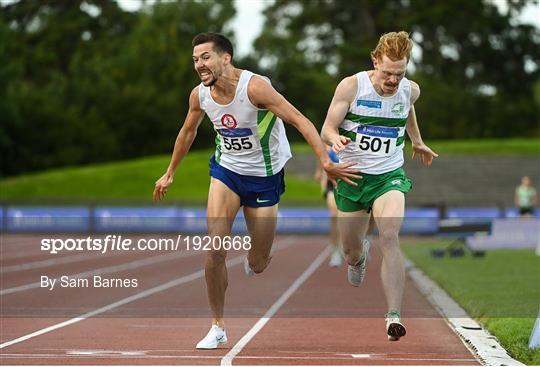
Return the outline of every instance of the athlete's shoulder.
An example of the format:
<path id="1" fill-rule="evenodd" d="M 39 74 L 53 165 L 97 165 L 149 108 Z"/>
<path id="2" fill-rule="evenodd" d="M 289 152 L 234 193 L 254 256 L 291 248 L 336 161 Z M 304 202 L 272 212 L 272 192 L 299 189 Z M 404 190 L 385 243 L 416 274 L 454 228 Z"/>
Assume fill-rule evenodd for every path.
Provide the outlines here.
<path id="1" fill-rule="evenodd" d="M 258 88 L 266 88 L 269 86 L 271 86 L 271 82 L 269 78 L 268 77 L 253 73 L 252 72 L 248 83 L 248 88 L 252 87 L 257 89 Z"/>
<path id="2" fill-rule="evenodd" d="M 356 74 L 345 77 L 341 80 L 338 86 L 347 87 L 356 87 L 358 82 L 358 79 Z"/>
<path id="3" fill-rule="evenodd" d="M 350 103 L 355 99 L 358 89 L 358 82 L 356 74 L 346 77 L 340 81 L 336 88 L 335 96 L 339 99 L 344 100 Z"/>
<path id="4" fill-rule="evenodd" d="M 248 84 L 247 89 L 248 96 L 252 104 L 258 108 L 261 108 L 267 104 L 269 100 L 275 97 L 277 93 L 270 83 L 269 79 L 265 77 L 260 75 L 254 74 L 250 79 Z"/>
<path id="5" fill-rule="evenodd" d="M 409 79 L 411 90 L 411 96 L 410 101 L 411 99 L 411 104 L 414 104 L 418 99 L 420 95 L 420 89 L 419 85 L 415 82 Z"/>
<path id="6" fill-rule="evenodd" d="M 192 90 L 189 97 L 189 107 L 192 109 L 200 109 L 201 107 L 200 94 L 200 89 L 202 84 L 198 84 L 200 85 L 195 86 Z"/>

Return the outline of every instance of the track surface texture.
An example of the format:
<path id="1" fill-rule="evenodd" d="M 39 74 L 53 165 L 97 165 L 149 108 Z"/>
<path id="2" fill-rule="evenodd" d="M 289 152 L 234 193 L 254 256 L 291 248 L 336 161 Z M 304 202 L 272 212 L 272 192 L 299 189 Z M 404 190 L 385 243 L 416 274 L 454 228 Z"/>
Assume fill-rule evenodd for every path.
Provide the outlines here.
<path id="1" fill-rule="evenodd" d="M 387 341 L 384 317 L 386 305 L 380 277 L 381 256 L 375 240 L 364 282 L 359 288 L 348 285 L 345 265 L 339 268 L 329 268 L 327 238 L 320 236 L 278 236 L 274 244 L 272 261 L 264 273 L 249 277 L 244 274 L 242 262 L 246 252 L 230 251 L 227 258 L 229 282 L 226 300 L 226 330 L 229 342 L 215 350 L 196 350 L 195 345 L 208 331 L 210 323 L 204 276 L 205 251 L 148 252 L 144 251 L 97 253 L 71 251 L 52 255 L 40 250 L 40 238 L 54 236 L 2 235 L 0 251 L 1 310 L 0 360 L 3 365 L 215 365 L 223 364 L 246 365 L 465 365 L 478 364 L 477 360 L 415 287 L 411 280 L 407 278 L 402 313 L 408 334 L 397 342 Z M 74 276 L 89 280 L 90 287 L 63 288 L 57 283 L 53 291 L 39 286 L 41 277 Z M 95 273 L 105 278 L 137 279 L 138 287 L 94 288 L 92 280 Z"/>

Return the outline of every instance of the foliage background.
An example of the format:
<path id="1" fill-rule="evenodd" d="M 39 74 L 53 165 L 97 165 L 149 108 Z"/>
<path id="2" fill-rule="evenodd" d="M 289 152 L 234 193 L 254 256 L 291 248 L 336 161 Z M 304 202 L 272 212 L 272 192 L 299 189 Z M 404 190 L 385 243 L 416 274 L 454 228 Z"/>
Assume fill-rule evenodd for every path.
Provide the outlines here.
<path id="1" fill-rule="evenodd" d="M 191 61 L 191 40 L 198 32 L 217 31 L 236 39 L 229 26 L 236 12 L 233 1 L 167 1 L 145 6 L 136 12 L 127 12 L 111 0 L 21 0 L 0 5 L 0 176 L 8 176 L 50 168 L 116 160 L 170 152 L 176 135 L 186 113 L 189 93 L 199 82 Z M 266 19 L 262 35 L 256 40 L 254 53 L 235 60 L 235 64 L 269 76 L 276 87 L 320 128 L 335 87 L 342 77 L 370 68 L 369 54 L 381 33 L 404 29 L 411 33 L 418 47 L 408 77 L 420 83 L 423 93 L 416 106 L 425 139 L 538 137 L 540 121 L 540 33 L 538 27 L 516 23 L 515 17 L 527 4 L 539 2 L 532 0 L 510 0 L 508 14 L 501 14 L 492 1 L 364 0 L 353 1 L 327 0 L 279 0 L 269 3 L 264 13 Z M 211 147 L 214 135 L 210 123 L 201 126 L 194 148 Z M 299 139 L 294 129 L 288 129 L 292 140 Z"/>

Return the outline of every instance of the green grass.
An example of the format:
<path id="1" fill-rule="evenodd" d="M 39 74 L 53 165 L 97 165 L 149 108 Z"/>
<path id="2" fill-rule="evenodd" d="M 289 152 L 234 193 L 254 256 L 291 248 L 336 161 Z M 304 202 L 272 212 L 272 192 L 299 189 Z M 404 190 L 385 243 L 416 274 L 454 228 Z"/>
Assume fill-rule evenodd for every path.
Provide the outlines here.
<path id="1" fill-rule="evenodd" d="M 145 202 L 150 201 L 154 183 L 163 173 L 169 163 L 170 155 L 162 155 L 135 159 L 126 161 L 58 169 L 0 180 L 0 200 L 21 203 L 70 203 L 105 202 L 109 203 L 127 201 L 132 202 L 136 201 Z M 206 201 L 209 180 L 208 171 L 208 160 L 211 154 L 211 149 L 190 152 L 176 173 L 175 181 L 169 190 L 167 202 L 187 202 L 199 205 Z M 535 155 L 540 154 L 540 139 L 507 139 L 503 140 L 437 141 L 427 142 L 439 154 Z M 282 201 L 283 205 L 293 205 L 298 204 L 314 206 L 324 206 L 322 201 L 318 184 L 311 179 L 295 176 L 295 172 L 287 171 L 286 183 L 287 189 Z M 295 143 L 292 147 L 294 154 L 313 154 L 311 149 L 307 144 Z M 406 154 L 410 154 L 410 144 L 407 144 Z"/>
<path id="2" fill-rule="evenodd" d="M 168 165 L 170 159 L 169 155 L 133 159 L 128 161 L 99 164 L 82 167 L 60 169 L 10 178 L 0 181 L 0 200 L 21 203 L 43 203 L 74 202 L 78 203 L 95 202 L 104 202 L 111 203 L 125 201 L 150 201 L 155 182 L 164 172 Z M 180 201 L 200 205 L 205 203 L 207 197 L 209 184 L 208 161 L 211 154 L 210 150 L 190 152 L 176 172 L 173 185 L 169 189 L 166 202 Z M 287 190 L 283 202 L 309 201 L 314 205 L 323 205 L 318 184 L 311 180 L 304 180 L 288 173 L 286 179 Z"/>
<path id="3" fill-rule="evenodd" d="M 430 249 L 441 249 L 448 245 L 450 241 L 441 241 L 437 243 L 433 241 L 417 241 L 413 244 L 404 241 L 403 250 L 409 258 L 437 283 L 473 317 L 480 321 L 489 331 L 497 337 L 505 349 L 515 358 L 526 364 L 540 365 L 540 350 L 528 350 L 528 341 L 539 309 L 540 301 L 540 258 L 531 250 L 492 250 L 487 252 L 485 258 L 474 258 L 468 254 L 464 257 L 435 259 L 430 256 Z"/>
<path id="4" fill-rule="evenodd" d="M 471 140 L 457 140 L 431 141 L 427 140 L 426 143 L 436 152 L 440 154 L 490 155 L 540 155 L 540 139 L 515 139 L 493 139 Z M 410 145 L 408 142 L 406 150 L 410 150 Z"/>

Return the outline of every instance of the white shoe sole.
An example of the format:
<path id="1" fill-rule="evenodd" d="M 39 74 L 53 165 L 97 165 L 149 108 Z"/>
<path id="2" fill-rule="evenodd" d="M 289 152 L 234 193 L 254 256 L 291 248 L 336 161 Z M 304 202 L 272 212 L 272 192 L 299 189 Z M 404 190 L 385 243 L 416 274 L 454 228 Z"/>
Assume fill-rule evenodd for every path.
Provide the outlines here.
<path id="1" fill-rule="evenodd" d="M 225 337 L 215 342 L 215 344 L 213 343 L 210 345 L 206 345 L 200 344 L 201 342 L 198 343 L 196 347 L 196 349 L 207 350 L 216 349 L 221 345 L 227 343 L 227 338 Z"/>
<path id="2" fill-rule="evenodd" d="M 341 257 L 341 255 L 332 255 L 328 264 L 331 267 L 341 267 L 343 263 L 343 261 Z"/>

